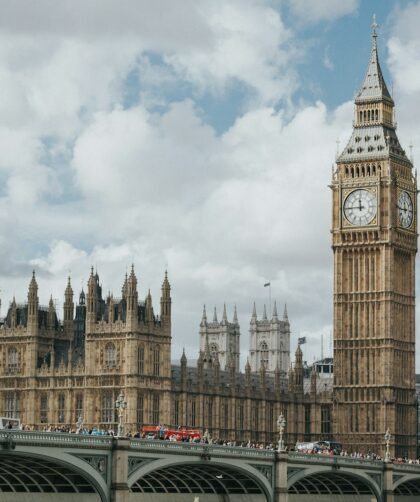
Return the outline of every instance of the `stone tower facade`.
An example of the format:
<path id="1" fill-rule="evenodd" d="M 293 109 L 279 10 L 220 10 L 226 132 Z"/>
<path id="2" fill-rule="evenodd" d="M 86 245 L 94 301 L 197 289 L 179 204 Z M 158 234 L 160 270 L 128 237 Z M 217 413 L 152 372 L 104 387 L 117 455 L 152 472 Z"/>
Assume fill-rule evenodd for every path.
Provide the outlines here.
<path id="1" fill-rule="evenodd" d="M 285 306 L 282 321 L 278 318 L 276 302 L 274 303 L 272 318 L 268 319 L 265 305 L 261 321 L 257 319 L 255 303 L 250 323 L 250 347 L 249 356 L 251 372 L 259 372 L 264 364 L 265 371 L 273 373 L 277 370 L 286 375 L 290 365 L 290 325 L 286 306 Z"/>
<path id="2" fill-rule="evenodd" d="M 378 59 L 376 25 L 373 24 L 371 55 L 365 79 L 355 99 L 355 105 L 353 133 L 345 149 L 338 157 L 332 181 L 333 206 L 332 243 L 334 258 L 334 423 L 336 438 L 347 447 L 362 451 L 377 451 L 379 445 L 384 443 L 383 434 L 388 428 L 393 438 L 392 444 L 395 454 L 415 457 L 416 433 L 415 369 L 415 259 L 417 248 L 417 181 L 412 169 L 412 164 L 397 138 L 393 99 L 386 86 Z"/>
<path id="3" fill-rule="evenodd" d="M 212 322 L 208 322 L 205 306 L 204 308 L 202 318 L 200 325 L 200 353 L 205 354 L 208 359 L 209 355 L 213 359 L 217 358 L 219 362 L 221 370 L 225 370 L 232 365 L 239 371 L 240 365 L 240 328 L 237 317 L 236 306 L 235 307 L 232 322 L 229 322 L 227 318 L 226 305 L 224 305 L 222 319 L 219 323 L 215 307 Z"/>

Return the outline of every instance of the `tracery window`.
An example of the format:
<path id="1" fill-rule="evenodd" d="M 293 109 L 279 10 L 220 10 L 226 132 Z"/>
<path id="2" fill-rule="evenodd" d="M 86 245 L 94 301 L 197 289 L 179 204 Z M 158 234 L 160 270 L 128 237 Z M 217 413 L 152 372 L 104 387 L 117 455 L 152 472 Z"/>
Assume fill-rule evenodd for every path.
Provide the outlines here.
<path id="1" fill-rule="evenodd" d="M 108 343 L 105 347 L 104 359 L 104 363 L 106 367 L 110 368 L 114 368 L 116 365 L 116 350 L 114 344 L 110 343 Z"/>
<path id="2" fill-rule="evenodd" d="M 266 342 L 264 340 L 260 345 L 260 359 L 261 367 L 264 365 L 266 369 L 268 368 L 269 356 L 268 346 Z"/>
<path id="3" fill-rule="evenodd" d="M 103 394 L 102 398 L 101 421 L 103 423 L 110 423 L 115 422 L 115 413 L 114 396 L 112 391 L 108 391 Z"/>
<path id="4" fill-rule="evenodd" d="M 8 350 L 7 362 L 7 366 L 8 370 L 12 372 L 17 370 L 18 368 L 18 352 L 16 348 L 11 346 Z"/>
<path id="5" fill-rule="evenodd" d="M 219 349 L 218 350 L 218 345 L 216 343 L 212 343 L 210 346 L 210 352 L 213 359 L 215 359 L 218 353 Z"/>
<path id="6" fill-rule="evenodd" d="M 155 347 L 154 349 L 153 347 L 153 376 L 159 376 L 160 372 L 160 349 L 159 347 Z"/>
<path id="7" fill-rule="evenodd" d="M 151 418 L 151 423 L 154 424 L 159 424 L 160 422 L 160 399 L 158 394 L 154 394 L 152 397 Z"/>
<path id="8" fill-rule="evenodd" d="M 143 424 L 144 410 L 144 396 L 142 392 L 139 392 L 137 396 L 137 422 L 139 426 L 139 427 Z"/>
<path id="9" fill-rule="evenodd" d="M 65 398 L 64 394 L 59 394 L 58 399 L 58 423 L 64 423 L 65 419 Z"/>
<path id="10" fill-rule="evenodd" d="M 8 418 L 20 418 L 20 397 L 18 393 L 11 391 L 5 393 L 4 398 L 4 416 Z"/>
<path id="11" fill-rule="evenodd" d="M 82 417 L 83 420 L 83 394 L 80 394 L 80 393 L 76 395 L 75 406 L 75 421 L 76 423 L 79 419 L 79 417 Z"/>
<path id="12" fill-rule="evenodd" d="M 40 400 L 40 422 L 43 423 L 47 423 L 48 421 L 48 397 L 46 394 L 42 394 Z"/>
<path id="13" fill-rule="evenodd" d="M 138 373 L 140 374 L 144 374 L 144 348 L 142 345 L 138 350 Z"/>

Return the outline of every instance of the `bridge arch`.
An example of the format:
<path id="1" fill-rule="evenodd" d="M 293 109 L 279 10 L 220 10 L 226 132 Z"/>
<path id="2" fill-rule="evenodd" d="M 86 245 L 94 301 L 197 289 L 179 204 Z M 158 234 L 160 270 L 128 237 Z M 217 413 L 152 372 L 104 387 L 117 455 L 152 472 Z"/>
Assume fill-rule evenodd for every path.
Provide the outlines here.
<path id="1" fill-rule="evenodd" d="M 393 489 L 395 501 L 407 502 L 416 501 L 420 500 L 420 477 L 415 475 L 409 475 L 411 474 L 402 476 L 395 481 Z"/>
<path id="2" fill-rule="evenodd" d="M 177 493 L 181 500 L 185 500 L 185 494 L 207 494 L 207 498 L 214 494 L 214 500 L 219 500 L 219 495 L 235 495 L 242 496 L 241 500 L 247 500 L 254 502 L 264 502 L 271 501 L 273 496 L 273 489 L 268 479 L 256 468 L 244 462 L 232 460 L 228 463 L 220 459 L 208 461 L 204 461 L 199 459 L 195 460 L 190 458 L 183 461 L 167 459 L 159 459 L 142 466 L 130 475 L 128 481 L 130 492 L 142 494 L 142 498 L 150 494 L 150 500 L 156 500 L 157 495 L 151 495 L 160 493 L 172 494 L 172 502 L 177 502 Z M 149 501 L 148 497 L 140 500 Z"/>
<path id="3" fill-rule="evenodd" d="M 30 500 L 38 500 L 34 494 L 38 493 L 40 501 L 48 493 L 54 494 L 65 502 L 67 496 L 71 501 L 73 494 L 84 494 L 85 499 L 94 502 L 106 502 L 108 498 L 106 484 L 98 482 L 98 477 L 92 472 L 92 468 L 82 460 L 68 454 L 62 453 L 54 456 L 55 451 L 48 451 L 44 448 L 38 448 L 38 452 L 28 451 L 0 451 L 0 492 L 8 492 L 10 500 L 16 494 L 16 500 L 27 500 L 23 498 L 25 493 L 31 496 Z"/>
<path id="4" fill-rule="evenodd" d="M 351 501 L 352 502 L 370 502 L 376 499 L 378 502 L 382 500 L 381 489 L 374 480 L 364 473 L 356 469 L 352 470 L 328 469 L 315 467 L 300 470 L 288 480 L 288 484 L 289 502 L 294 502 L 301 501 L 303 495 L 311 496 L 312 499 L 314 495 L 329 495 L 334 497 L 334 501 L 339 502 Z"/>

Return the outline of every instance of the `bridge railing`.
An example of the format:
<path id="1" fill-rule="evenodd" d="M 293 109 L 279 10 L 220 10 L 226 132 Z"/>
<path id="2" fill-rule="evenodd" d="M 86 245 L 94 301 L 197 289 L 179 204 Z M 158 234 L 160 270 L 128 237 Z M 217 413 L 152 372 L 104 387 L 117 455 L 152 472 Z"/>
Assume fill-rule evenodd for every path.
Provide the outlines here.
<path id="1" fill-rule="evenodd" d="M 9 430 L 0 430 L 0 441 L 12 441 L 18 444 L 23 443 L 27 444 L 30 443 L 40 445 L 59 446 L 92 447 L 106 449 L 112 448 L 113 440 L 113 436 L 101 436 L 78 434 L 76 434 L 29 431 Z"/>
<path id="2" fill-rule="evenodd" d="M 295 452 L 289 452 L 289 459 L 292 461 L 313 463 L 334 464 L 351 466 L 360 465 L 366 466 L 367 465 L 378 467 L 383 465 L 383 462 L 379 460 L 368 459 L 364 458 L 358 458 L 348 457 L 337 455 L 329 456 L 331 455 L 313 454 L 307 454 Z"/>
<path id="3" fill-rule="evenodd" d="M 275 451 L 262 449 L 226 446 L 220 445 L 200 444 L 142 439 L 130 439 L 130 448 L 138 450 L 144 450 L 159 451 L 167 453 L 193 455 L 207 454 L 221 456 L 233 456 L 271 460 L 275 459 Z"/>

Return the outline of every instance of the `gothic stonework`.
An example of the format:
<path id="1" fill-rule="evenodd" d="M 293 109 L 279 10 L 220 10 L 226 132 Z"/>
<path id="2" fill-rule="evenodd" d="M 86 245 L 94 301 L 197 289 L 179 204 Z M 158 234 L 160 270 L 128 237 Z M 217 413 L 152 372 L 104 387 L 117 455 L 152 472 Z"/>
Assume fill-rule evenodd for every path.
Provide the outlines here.
<path id="1" fill-rule="evenodd" d="M 372 52 L 365 79 L 355 99 L 354 126 L 352 136 L 344 150 L 338 157 L 332 181 L 333 211 L 332 235 L 334 258 L 334 408 L 336 437 L 346 445 L 360 451 L 377 450 L 387 428 L 391 433 L 396 454 L 415 457 L 416 433 L 415 361 L 415 258 L 417 250 L 417 181 L 412 170 L 412 163 L 407 157 L 397 138 L 393 99 L 387 89 L 378 60 L 375 25 L 373 27 Z"/>
<path id="2" fill-rule="evenodd" d="M 248 363 L 243 374 L 232 356 L 226 368 L 221 368 L 217 353 L 212 355 L 207 344 L 195 367 L 188 367 L 184 352 L 179 365 L 171 365 L 171 289 L 166 274 L 162 286 L 159 316 L 155 314 L 150 291 L 144 301 L 138 300 L 137 280 L 133 268 L 124 281 L 120 300 L 110 294 L 103 300 L 99 275 L 92 270 L 88 283 L 87 294 L 81 292 L 78 306 L 74 306 L 72 289 L 69 279 L 65 292 L 63 323 L 59 323 L 52 301 L 48 307 L 39 306 L 38 287 L 34 273 L 29 288 L 28 301 L 23 304 L 12 302 L 0 330 L 0 416 L 19 417 L 23 424 L 41 429 L 51 425 L 76 428 L 76 423 L 82 420 L 86 428 L 117 429 L 115 402 L 121 390 L 128 404 L 125 414 L 125 431 L 134 433 L 146 425 L 165 424 L 172 427 L 183 426 L 210 430 L 211 436 L 240 441 L 260 441 L 273 442 L 277 440 L 276 419 L 282 412 L 288 419 L 286 441 L 290 444 L 306 439 L 327 439 L 331 433 L 331 395 L 321 386 L 318 392 L 316 373 L 305 379 L 301 349 L 297 350 L 295 367 L 290 370 L 289 383 L 278 367 L 270 374 L 263 365 L 258 372 L 252 372 Z M 231 330 L 235 343 L 239 334 L 239 325 L 235 314 L 233 324 L 222 318 L 222 332 Z"/>

